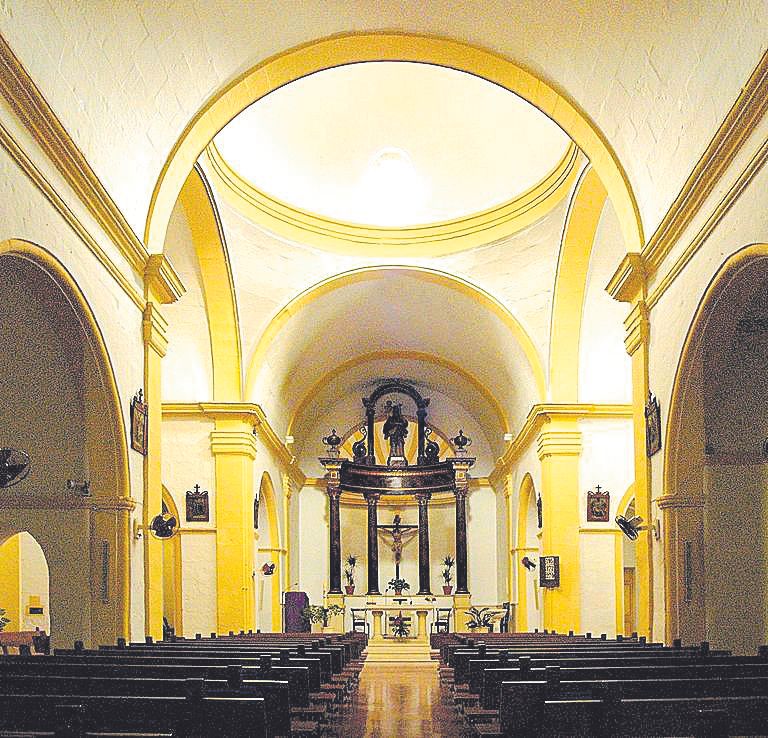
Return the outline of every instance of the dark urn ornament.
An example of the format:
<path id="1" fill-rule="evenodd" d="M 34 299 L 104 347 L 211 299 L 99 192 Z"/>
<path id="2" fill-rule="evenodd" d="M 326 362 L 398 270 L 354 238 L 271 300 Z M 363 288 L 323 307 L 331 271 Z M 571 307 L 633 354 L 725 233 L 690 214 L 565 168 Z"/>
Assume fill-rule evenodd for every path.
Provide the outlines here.
<path id="1" fill-rule="evenodd" d="M 326 445 L 328 453 L 333 456 L 339 456 L 339 447 L 342 442 L 342 440 L 337 433 L 334 427 L 329 434 L 322 438 L 322 443 Z"/>
<path id="2" fill-rule="evenodd" d="M 22 481 L 29 474 L 30 468 L 30 458 L 26 452 L 8 448 L 2 448 L 0 451 L 0 488 L 8 488 Z"/>
<path id="3" fill-rule="evenodd" d="M 453 446 L 457 449 L 457 453 L 462 455 L 466 454 L 466 450 L 472 443 L 472 439 L 469 437 L 464 435 L 462 429 L 460 429 L 459 434 L 452 439 Z"/>

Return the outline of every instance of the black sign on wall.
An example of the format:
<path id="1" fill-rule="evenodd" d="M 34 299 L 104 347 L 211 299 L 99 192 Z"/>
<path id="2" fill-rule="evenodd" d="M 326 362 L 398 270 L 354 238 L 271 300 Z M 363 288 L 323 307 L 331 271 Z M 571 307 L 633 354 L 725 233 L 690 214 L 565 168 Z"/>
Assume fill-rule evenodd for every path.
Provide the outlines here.
<path id="1" fill-rule="evenodd" d="M 559 556 L 540 556 L 540 579 L 539 583 L 541 587 L 550 588 L 555 588 L 560 586 L 560 575 Z"/>

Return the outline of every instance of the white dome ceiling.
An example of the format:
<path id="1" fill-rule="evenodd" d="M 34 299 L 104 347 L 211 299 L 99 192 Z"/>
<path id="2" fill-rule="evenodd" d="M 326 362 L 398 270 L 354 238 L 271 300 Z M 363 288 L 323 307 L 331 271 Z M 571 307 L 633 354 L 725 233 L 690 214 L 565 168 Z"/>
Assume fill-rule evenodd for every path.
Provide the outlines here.
<path id="1" fill-rule="evenodd" d="M 232 120 L 214 139 L 215 146 L 229 166 L 256 189 L 295 208 L 333 220 L 386 228 L 424 225 L 462 218 L 511 201 L 545 179 L 566 155 L 571 140 L 550 119 L 515 94 L 475 76 L 447 68 L 408 62 L 372 62 L 332 68 L 293 82 L 260 99 Z"/>

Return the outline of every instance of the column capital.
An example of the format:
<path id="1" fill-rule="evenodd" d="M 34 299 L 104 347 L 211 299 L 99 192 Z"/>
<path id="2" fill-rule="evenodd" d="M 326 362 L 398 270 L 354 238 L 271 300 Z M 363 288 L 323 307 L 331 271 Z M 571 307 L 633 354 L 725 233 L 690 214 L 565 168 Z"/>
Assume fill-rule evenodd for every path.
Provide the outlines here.
<path id="1" fill-rule="evenodd" d="M 414 496 L 420 506 L 426 506 L 431 498 L 431 492 L 418 492 L 414 494 Z"/>
<path id="2" fill-rule="evenodd" d="M 647 304 L 643 299 L 634 304 L 624 322 L 626 332 L 625 339 L 625 345 L 627 352 L 631 357 L 640 347 L 647 344 L 649 340 L 650 330 L 649 312 Z"/>
<path id="3" fill-rule="evenodd" d="M 143 338 L 145 346 L 150 347 L 162 358 L 166 355 L 168 344 L 168 323 L 156 304 L 152 302 L 148 302 L 144 311 L 142 324 Z"/>
<path id="4" fill-rule="evenodd" d="M 253 460 L 255 460 L 257 453 L 257 446 L 256 441 L 252 433 L 244 430 L 215 430 L 210 433 L 211 443 L 211 450 L 214 456 L 219 455 L 238 455 L 247 456 Z"/>
<path id="5" fill-rule="evenodd" d="M 369 505 L 373 504 L 377 504 L 381 496 L 381 493 L 373 491 L 365 492 L 363 495 Z"/>
<path id="6" fill-rule="evenodd" d="M 616 300 L 621 302 L 632 303 L 644 298 L 646 289 L 646 267 L 644 257 L 639 253 L 628 253 L 623 258 L 606 287 L 606 291 Z"/>
<path id="7" fill-rule="evenodd" d="M 576 456 L 580 455 L 582 448 L 582 434 L 577 431 L 563 431 L 551 430 L 549 431 L 542 431 L 539 435 L 537 441 L 537 455 L 540 460 L 552 456 Z"/>
<path id="8" fill-rule="evenodd" d="M 339 500 L 341 493 L 341 489 L 337 486 L 329 486 L 326 491 L 327 496 L 332 500 Z"/>

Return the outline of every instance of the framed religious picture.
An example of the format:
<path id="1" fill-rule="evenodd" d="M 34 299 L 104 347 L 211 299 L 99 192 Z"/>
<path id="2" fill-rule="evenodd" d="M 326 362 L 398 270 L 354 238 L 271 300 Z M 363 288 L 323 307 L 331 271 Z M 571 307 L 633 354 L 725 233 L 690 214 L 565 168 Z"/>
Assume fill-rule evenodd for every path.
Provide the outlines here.
<path id="1" fill-rule="evenodd" d="M 587 493 L 587 522 L 609 522 L 610 504 L 610 493 L 606 490 L 602 490 L 599 484 L 595 490 L 589 490 Z"/>
<path id="2" fill-rule="evenodd" d="M 550 556 L 540 556 L 540 578 L 539 583 L 540 587 L 551 588 L 555 588 L 560 586 L 560 577 L 559 556 Z"/>
<path id="3" fill-rule="evenodd" d="M 259 523 L 259 498 L 257 495 L 254 499 L 253 508 L 253 521 L 254 529 L 258 531 Z"/>
<path id="4" fill-rule="evenodd" d="M 131 448 L 145 456 L 147 455 L 148 417 L 147 405 L 143 402 L 142 391 L 140 389 L 131 400 L 130 409 L 131 433 Z"/>
<path id="5" fill-rule="evenodd" d="M 201 491 L 199 484 L 195 484 L 194 489 L 186 491 L 186 518 L 187 522 L 209 522 L 209 494 L 207 490 Z"/>
<path id="6" fill-rule="evenodd" d="M 650 458 L 661 449 L 661 429 L 660 406 L 656 397 L 649 391 L 648 402 L 645 407 L 646 447 L 647 456 Z"/>

